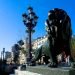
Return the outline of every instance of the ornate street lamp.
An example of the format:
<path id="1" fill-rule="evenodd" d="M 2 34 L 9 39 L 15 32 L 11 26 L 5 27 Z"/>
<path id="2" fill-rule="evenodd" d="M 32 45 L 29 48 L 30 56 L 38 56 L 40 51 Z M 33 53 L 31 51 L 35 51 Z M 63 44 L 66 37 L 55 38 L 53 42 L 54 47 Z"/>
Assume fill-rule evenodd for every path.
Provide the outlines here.
<path id="1" fill-rule="evenodd" d="M 28 7 L 27 11 L 28 9 L 28 14 L 25 13 L 22 15 L 23 17 L 24 26 L 25 24 L 27 28 L 26 32 L 29 34 L 29 47 L 28 60 L 30 62 L 32 58 L 32 54 L 31 53 L 32 49 L 31 40 L 31 34 L 34 30 L 32 29 L 36 26 L 38 17 L 37 16 L 33 11 L 33 8 L 32 7 Z"/>

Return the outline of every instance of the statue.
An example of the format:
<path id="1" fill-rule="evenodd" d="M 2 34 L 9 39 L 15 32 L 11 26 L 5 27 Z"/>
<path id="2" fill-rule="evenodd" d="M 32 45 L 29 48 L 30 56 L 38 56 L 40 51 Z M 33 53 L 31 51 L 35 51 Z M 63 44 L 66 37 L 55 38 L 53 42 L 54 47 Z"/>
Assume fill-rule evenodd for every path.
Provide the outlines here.
<path id="1" fill-rule="evenodd" d="M 70 18 L 65 11 L 61 9 L 56 8 L 54 9 L 49 11 L 48 14 L 48 18 L 45 23 L 47 32 L 48 33 L 48 37 L 50 50 L 52 62 L 53 63 L 49 66 L 52 67 L 57 67 L 58 66 L 57 55 L 64 51 L 67 57 L 69 55 L 71 57 L 72 57 L 71 54 L 71 50 L 70 45 L 72 32 L 71 27 L 71 22 Z"/>

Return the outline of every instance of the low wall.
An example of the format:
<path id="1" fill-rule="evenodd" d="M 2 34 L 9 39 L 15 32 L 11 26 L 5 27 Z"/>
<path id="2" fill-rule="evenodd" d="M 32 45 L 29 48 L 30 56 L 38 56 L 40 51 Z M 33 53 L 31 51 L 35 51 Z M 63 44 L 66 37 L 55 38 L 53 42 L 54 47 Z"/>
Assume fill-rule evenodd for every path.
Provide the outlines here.
<path id="1" fill-rule="evenodd" d="M 33 66 L 27 66 L 26 71 L 15 70 L 15 75 L 75 75 L 75 69 L 73 68 L 64 68 L 66 67 L 62 68 L 50 68 L 46 66 L 37 66 L 31 67 Z"/>
<path id="2" fill-rule="evenodd" d="M 15 75 L 41 75 L 43 74 L 33 73 L 35 72 L 25 71 L 15 70 Z"/>

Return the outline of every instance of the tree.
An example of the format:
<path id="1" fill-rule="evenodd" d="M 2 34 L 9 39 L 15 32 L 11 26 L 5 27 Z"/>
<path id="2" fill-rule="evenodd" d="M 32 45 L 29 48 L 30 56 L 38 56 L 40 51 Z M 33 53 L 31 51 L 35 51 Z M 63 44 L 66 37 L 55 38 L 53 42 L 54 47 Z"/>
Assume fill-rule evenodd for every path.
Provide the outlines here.
<path id="1" fill-rule="evenodd" d="M 17 43 L 21 46 L 25 44 L 24 43 L 23 40 L 19 40 Z"/>
<path id="2" fill-rule="evenodd" d="M 12 50 L 14 58 L 13 59 L 15 63 L 18 62 L 19 54 L 19 52 L 20 48 L 18 44 L 14 44 L 14 47 L 13 45 Z"/>
<path id="3" fill-rule="evenodd" d="M 72 56 L 75 62 L 75 38 L 74 36 L 71 40 L 71 50 Z"/>
<path id="4" fill-rule="evenodd" d="M 26 51 L 23 46 L 24 44 L 23 40 L 19 40 L 17 43 L 19 44 L 21 52 L 25 55 L 26 53 Z"/>
<path id="5" fill-rule="evenodd" d="M 21 52 L 25 55 L 27 51 L 23 48 L 25 47 L 21 47 Z"/>

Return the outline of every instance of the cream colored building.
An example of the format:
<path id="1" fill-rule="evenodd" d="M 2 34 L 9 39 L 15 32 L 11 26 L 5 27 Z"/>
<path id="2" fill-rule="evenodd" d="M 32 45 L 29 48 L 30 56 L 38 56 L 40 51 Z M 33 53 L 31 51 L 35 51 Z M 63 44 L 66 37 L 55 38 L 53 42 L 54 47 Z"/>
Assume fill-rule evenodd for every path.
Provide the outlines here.
<path id="1" fill-rule="evenodd" d="M 33 40 L 32 44 L 33 46 L 32 47 L 33 49 L 37 49 L 41 46 L 46 42 L 47 42 L 47 38 L 48 40 L 47 36 L 44 36 L 42 37 L 37 38 L 34 42 Z"/>

